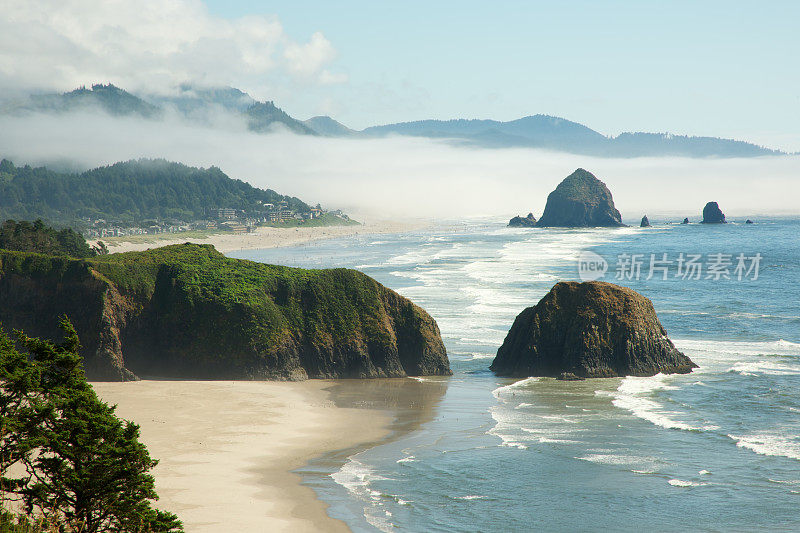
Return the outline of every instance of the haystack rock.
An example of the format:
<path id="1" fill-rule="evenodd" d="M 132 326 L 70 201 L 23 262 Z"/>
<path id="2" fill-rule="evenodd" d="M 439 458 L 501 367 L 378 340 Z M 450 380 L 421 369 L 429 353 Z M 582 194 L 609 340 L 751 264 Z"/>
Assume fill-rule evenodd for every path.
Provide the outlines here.
<path id="1" fill-rule="evenodd" d="M 706 224 L 715 223 L 726 223 L 725 216 L 721 210 L 716 202 L 708 202 L 703 210 L 703 220 L 700 222 Z"/>
<path id="2" fill-rule="evenodd" d="M 651 225 L 647 216 L 645 214 L 642 218 L 640 225 L 640 227 L 650 227 Z"/>
<path id="3" fill-rule="evenodd" d="M 518 315 L 489 369 L 500 375 L 521 377 L 546 376 L 569 380 L 589 377 L 650 376 L 660 373 L 688 373 L 697 366 L 686 356 L 675 348 L 658 319 L 650 300 L 631 289 L 604 282 L 592 281 L 583 283 L 573 282 L 558 282 L 536 306 L 528 308 Z"/>
<path id="4" fill-rule="evenodd" d="M 621 220 L 621 215 L 614 205 L 611 193 L 605 184 L 588 171 L 579 168 L 560 183 L 557 187 L 548 197 L 544 212 L 537 224 L 538 227 L 619 227 L 624 226 Z"/>
<path id="5" fill-rule="evenodd" d="M 507 227 L 535 227 L 537 222 L 535 218 L 531 212 L 525 217 L 515 216 L 508 223 Z"/>

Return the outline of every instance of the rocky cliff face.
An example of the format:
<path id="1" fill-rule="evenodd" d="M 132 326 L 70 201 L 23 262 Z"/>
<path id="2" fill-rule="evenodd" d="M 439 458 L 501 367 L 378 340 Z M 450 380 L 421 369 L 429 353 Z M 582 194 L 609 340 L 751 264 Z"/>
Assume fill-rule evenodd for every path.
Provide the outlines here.
<path id="1" fill-rule="evenodd" d="M 572 374 L 577 377 L 650 376 L 659 373 L 687 373 L 697 366 L 691 360 L 675 348 L 658 319 L 651 302 L 633 290 L 605 282 L 559 282 L 536 306 L 525 309 L 516 319 L 490 368 L 499 375 L 520 376 L 547 376 L 554 377 Z"/>
<path id="2" fill-rule="evenodd" d="M 128 380 L 138 376 L 207 379 L 294 379 L 353 377 L 360 378 L 450 374 L 449 364 L 436 322 L 422 309 L 360 272 L 345 269 L 307 270 L 268 265 L 226 258 L 211 247 L 187 244 L 134 253 L 116 254 L 88 260 L 67 259 L 14 252 L 0 252 L 0 321 L 6 329 L 19 328 L 34 336 L 57 337 L 57 317 L 65 313 L 74 323 L 82 341 L 87 377 L 98 380 Z"/>
<path id="3" fill-rule="evenodd" d="M 606 185 L 589 172 L 583 169 L 577 169 L 573 174 L 564 179 L 548 197 L 544 213 L 537 223 L 538 227 L 616 227 L 623 226 L 620 213 L 614 206 L 612 195 Z"/>
<path id="4" fill-rule="evenodd" d="M 705 206 L 703 210 L 703 218 L 701 223 L 726 223 L 725 216 L 719 207 L 717 202 L 708 202 Z"/>
<path id="5" fill-rule="evenodd" d="M 535 227 L 537 222 L 535 218 L 531 212 L 526 217 L 514 216 L 508 223 L 507 227 Z"/>

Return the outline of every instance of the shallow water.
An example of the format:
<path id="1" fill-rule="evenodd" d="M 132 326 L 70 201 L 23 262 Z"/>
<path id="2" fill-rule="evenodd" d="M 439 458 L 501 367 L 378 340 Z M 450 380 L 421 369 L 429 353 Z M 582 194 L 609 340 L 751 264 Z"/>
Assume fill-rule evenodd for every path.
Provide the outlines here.
<path id="1" fill-rule="evenodd" d="M 485 219 L 416 233 L 357 237 L 282 249 L 237 252 L 231 256 L 294 266 L 357 268 L 415 301 L 437 320 L 451 359 L 453 378 L 432 378 L 439 396 L 420 423 L 388 442 L 335 462 L 320 462 L 304 471 L 306 481 L 331 505 L 330 514 L 346 521 L 356 531 L 503 531 L 539 528 L 551 531 L 628 530 L 800 530 L 800 294 L 800 219 L 758 220 L 755 225 L 731 224 L 720 226 L 654 224 L 653 228 L 567 230 L 507 229 L 502 221 Z M 515 317 L 523 308 L 535 304 L 557 280 L 577 279 L 577 255 L 589 249 L 610 262 L 604 280 L 630 286 L 651 299 L 672 340 L 701 367 L 689 375 L 559 382 L 551 379 L 512 380 L 497 378 L 486 370 Z M 641 254 L 646 262 L 665 253 L 673 261 L 681 254 L 723 254 L 732 255 L 731 279 L 681 279 L 673 263 L 662 281 L 660 272 L 648 280 L 646 263 L 640 279 L 615 279 L 620 254 Z M 737 280 L 732 270 L 737 254 L 762 255 L 758 279 Z"/>

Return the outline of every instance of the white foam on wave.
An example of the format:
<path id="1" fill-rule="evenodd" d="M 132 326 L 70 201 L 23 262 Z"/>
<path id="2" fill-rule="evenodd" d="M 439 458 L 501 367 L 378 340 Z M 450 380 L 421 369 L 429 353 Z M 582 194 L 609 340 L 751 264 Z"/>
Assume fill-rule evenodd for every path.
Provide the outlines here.
<path id="1" fill-rule="evenodd" d="M 471 356 L 469 360 L 492 359 L 496 356 L 493 354 L 471 354 Z"/>
<path id="2" fill-rule="evenodd" d="M 453 498 L 461 500 L 468 500 L 466 501 L 473 500 L 486 499 L 487 497 L 488 496 L 478 495 L 467 495 L 463 496 L 456 496 Z"/>
<path id="3" fill-rule="evenodd" d="M 374 469 L 350 456 L 347 462 L 336 472 L 329 474 L 333 481 L 346 489 L 351 495 L 367 504 L 364 508 L 363 516 L 368 523 L 377 529 L 385 533 L 391 533 L 395 527 L 389 520 L 392 514 L 381 505 L 382 493 L 372 489 L 370 485 L 372 481 L 389 479 L 377 474 Z"/>
<path id="4" fill-rule="evenodd" d="M 410 455 L 395 461 L 399 464 L 415 462 L 416 460 L 415 456 L 414 455 Z"/>
<path id="5" fill-rule="evenodd" d="M 796 460 L 800 460 L 800 442 L 795 439 L 791 439 L 785 436 L 765 433 L 758 433 L 749 435 L 729 435 L 727 436 L 736 442 L 737 447 L 748 449 L 758 454 L 768 456 L 780 456 L 790 458 Z"/>
<path id="6" fill-rule="evenodd" d="M 417 376 L 408 376 L 409 378 L 422 383 L 427 382 L 434 382 L 438 380 L 434 379 Z"/>
<path id="7" fill-rule="evenodd" d="M 744 341 L 720 341 L 685 339 L 673 339 L 673 343 L 679 350 L 690 353 L 697 352 L 705 353 L 709 352 L 726 355 L 779 355 L 800 356 L 800 344 L 784 340 L 748 342 Z"/>
<path id="8" fill-rule="evenodd" d="M 526 387 L 531 384 L 535 383 L 543 379 L 539 377 L 530 377 L 515 382 L 511 384 L 504 386 L 499 387 L 491 392 L 495 398 L 501 401 L 506 394 L 512 394 L 517 389 L 521 389 Z"/>
<path id="9" fill-rule="evenodd" d="M 678 388 L 667 383 L 671 378 L 661 373 L 651 377 L 625 377 L 616 391 L 611 393 L 613 406 L 627 410 L 637 417 L 648 421 L 663 428 L 691 431 L 698 431 L 719 429 L 719 427 L 710 425 L 702 426 L 695 426 L 679 420 L 675 418 L 679 413 L 665 409 L 662 405 L 649 396 L 660 390 L 673 390 Z"/>
<path id="10" fill-rule="evenodd" d="M 671 479 L 667 482 L 671 485 L 677 487 L 695 487 L 707 485 L 707 483 L 702 482 L 698 482 L 688 481 L 677 479 Z"/>
<path id="11" fill-rule="evenodd" d="M 576 457 L 576 459 L 595 463 L 611 465 L 627 465 L 636 463 L 635 458 L 617 454 L 587 454 L 587 455 Z"/>
<path id="12" fill-rule="evenodd" d="M 759 374 L 764 375 L 800 375 L 800 367 L 782 363 L 776 361 L 762 360 L 757 361 L 743 362 L 737 362 L 728 371 L 738 373 L 745 376 L 754 376 Z"/>

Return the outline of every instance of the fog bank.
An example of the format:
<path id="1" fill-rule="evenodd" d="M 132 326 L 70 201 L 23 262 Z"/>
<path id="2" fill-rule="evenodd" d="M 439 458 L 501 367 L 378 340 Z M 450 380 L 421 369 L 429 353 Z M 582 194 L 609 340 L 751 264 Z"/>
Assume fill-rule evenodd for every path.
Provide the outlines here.
<path id="1" fill-rule="evenodd" d="M 528 149 L 490 149 L 456 146 L 445 141 L 403 137 L 376 139 L 322 138 L 280 132 L 264 135 L 249 133 L 243 125 L 226 124 L 224 128 L 202 127 L 174 121 L 159 122 L 85 114 L 69 114 L 56 116 L 0 117 L 0 155 L 17 163 L 41 164 L 58 161 L 86 168 L 137 158 L 163 158 L 195 166 L 219 166 L 229 176 L 300 198 L 309 203 L 385 218 L 412 217 L 454 218 L 467 216 L 527 214 L 541 215 L 548 194 L 563 178 L 579 167 L 589 170 L 610 187 L 617 206 L 630 224 L 646 213 L 652 218 L 664 215 L 697 217 L 706 201 L 717 201 L 728 216 L 800 213 L 800 156 L 735 159 L 642 158 L 630 159 L 608 159 Z"/>

